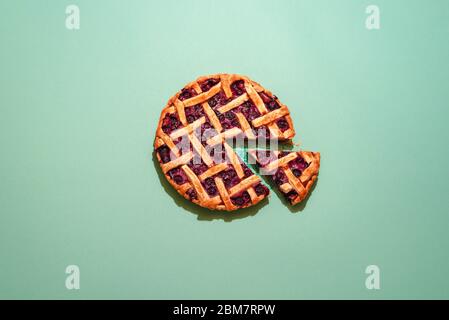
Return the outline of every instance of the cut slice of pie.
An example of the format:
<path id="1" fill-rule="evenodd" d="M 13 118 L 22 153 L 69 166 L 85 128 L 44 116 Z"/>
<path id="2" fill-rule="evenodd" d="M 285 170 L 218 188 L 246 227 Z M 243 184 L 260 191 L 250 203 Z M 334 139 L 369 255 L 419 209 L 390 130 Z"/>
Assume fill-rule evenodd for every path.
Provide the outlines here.
<path id="1" fill-rule="evenodd" d="M 269 175 L 271 179 L 278 188 L 284 195 L 290 204 L 294 205 L 304 200 L 312 187 L 318 176 L 320 165 L 320 152 L 294 151 L 280 151 L 258 150 L 250 150 L 249 154 L 256 161 L 260 168 L 260 175 Z"/>
<path id="2" fill-rule="evenodd" d="M 160 117 L 154 144 L 157 158 L 164 174 L 172 186 L 187 199 L 203 207 L 220 210 L 233 210 L 253 205 L 259 202 L 269 194 L 269 190 L 253 172 L 245 166 L 232 148 L 225 140 L 229 138 L 240 137 L 247 139 L 278 139 L 279 141 L 291 139 L 295 134 L 288 108 L 279 101 L 277 97 L 257 83 L 244 76 L 233 74 L 218 74 L 199 78 L 188 84 L 180 91 L 170 98 Z M 216 154 L 225 154 L 222 161 Z"/>

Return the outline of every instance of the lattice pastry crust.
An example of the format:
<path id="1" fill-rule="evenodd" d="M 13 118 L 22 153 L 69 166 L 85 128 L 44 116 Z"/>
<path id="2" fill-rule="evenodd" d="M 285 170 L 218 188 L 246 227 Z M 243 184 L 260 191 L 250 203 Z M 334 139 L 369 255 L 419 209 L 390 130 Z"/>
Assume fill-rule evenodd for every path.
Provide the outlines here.
<path id="1" fill-rule="evenodd" d="M 249 153 L 257 162 L 260 167 L 260 174 L 269 175 L 278 188 L 292 205 L 299 203 L 305 199 L 310 191 L 318 176 L 320 165 L 320 152 L 294 151 L 277 151 L 255 150 L 250 150 Z"/>
<path id="2" fill-rule="evenodd" d="M 217 74 L 201 77 L 188 84 L 171 98 L 161 113 L 154 145 L 162 170 L 172 186 L 187 199 L 206 208 L 229 211 L 254 205 L 269 195 L 269 190 L 261 181 L 240 159 L 225 139 L 240 136 L 250 139 L 261 137 L 268 139 L 276 138 L 281 141 L 291 139 L 295 134 L 288 107 L 281 103 L 277 97 L 257 83 L 244 76 L 233 74 Z M 180 144 L 188 140 L 190 149 L 180 148 Z M 223 148 L 222 155 L 210 150 Z M 210 133 L 205 138 L 204 132 Z"/>

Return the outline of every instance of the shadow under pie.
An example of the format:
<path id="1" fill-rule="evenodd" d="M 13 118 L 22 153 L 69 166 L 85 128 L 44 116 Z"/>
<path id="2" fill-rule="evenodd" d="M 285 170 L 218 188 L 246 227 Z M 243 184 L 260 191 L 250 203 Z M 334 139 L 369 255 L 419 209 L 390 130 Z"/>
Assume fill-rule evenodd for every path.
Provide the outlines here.
<path id="1" fill-rule="evenodd" d="M 231 212 L 208 209 L 189 201 L 179 194 L 167 180 L 161 169 L 159 162 L 156 155 L 156 151 L 152 151 L 152 156 L 153 164 L 157 173 L 160 182 L 165 191 L 172 197 L 176 204 L 178 206 L 198 216 L 197 220 L 205 221 L 222 220 L 226 222 L 230 222 L 234 220 L 242 219 L 247 217 L 256 215 L 262 206 L 268 203 L 268 197 L 267 197 L 258 203 L 252 206 L 244 208 L 241 208 L 236 211 Z"/>

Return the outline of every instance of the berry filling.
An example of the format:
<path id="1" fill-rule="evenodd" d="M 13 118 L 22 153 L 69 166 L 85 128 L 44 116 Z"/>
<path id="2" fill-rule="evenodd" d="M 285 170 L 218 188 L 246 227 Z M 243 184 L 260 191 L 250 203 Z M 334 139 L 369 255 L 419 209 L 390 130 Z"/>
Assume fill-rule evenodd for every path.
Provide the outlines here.
<path id="1" fill-rule="evenodd" d="M 176 184 L 181 185 L 187 182 L 187 177 L 185 173 L 180 167 L 169 170 L 167 173 Z"/>
<path id="2" fill-rule="evenodd" d="M 282 169 L 278 169 L 273 176 L 273 181 L 279 186 L 283 184 L 288 182 L 288 178 L 287 177 Z"/>
<path id="3" fill-rule="evenodd" d="M 163 145 L 157 149 L 157 151 L 160 157 L 162 163 L 166 163 L 170 161 L 171 159 L 171 152 L 169 148 L 165 145 Z"/>
<path id="4" fill-rule="evenodd" d="M 223 180 L 223 181 L 225 185 L 228 189 L 236 185 L 240 182 L 240 178 L 238 177 L 236 172 L 235 170 L 231 168 L 221 172 L 219 174 Z"/>
<path id="5" fill-rule="evenodd" d="M 269 139 L 270 137 L 270 132 L 267 126 L 264 125 L 259 127 L 254 131 L 256 131 L 255 133 L 257 137 L 265 139 Z"/>
<path id="6" fill-rule="evenodd" d="M 167 134 L 169 134 L 181 126 L 181 123 L 179 119 L 177 114 L 173 113 L 175 114 L 166 114 L 162 122 L 162 130 Z"/>
<path id="7" fill-rule="evenodd" d="M 294 177 L 300 177 L 302 173 L 302 171 L 298 169 L 292 169 L 292 173 L 296 176 Z"/>
<path id="8" fill-rule="evenodd" d="M 281 151 L 279 154 L 279 158 L 281 158 L 286 156 L 292 152 L 289 151 Z"/>
<path id="9" fill-rule="evenodd" d="M 258 162 L 262 167 L 277 159 L 277 158 L 274 152 L 270 151 L 257 151 L 257 160 Z"/>
<path id="10" fill-rule="evenodd" d="M 268 110 L 272 111 L 281 107 L 279 105 L 276 101 L 276 96 L 271 97 L 265 93 L 264 92 L 260 92 L 259 94 Z"/>
<path id="11" fill-rule="evenodd" d="M 208 147 L 207 146 L 206 151 L 208 151 L 215 164 L 225 163 L 227 160 L 227 156 L 224 148 L 222 145 L 218 145 L 214 147 Z"/>
<path id="12" fill-rule="evenodd" d="M 196 91 L 192 88 L 183 88 L 180 93 L 178 99 L 182 101 L 186 100 L 197 95 Z"/>
<path id="13" fill-rule="evenodd" d="M 243 94 L 246 90 L 245 91 L 244 81 L 242 80 L 237 80 L 231 84 L 231 90 L 234 96 L 239 96 Z"/>
<path id="14" fill-rule="evenodd" d="M 253 174 L 252 170 L 244 163 L 242 161 L 241 164 L 244 174 L 244 178 L 246 178 L 252 176 Z"/>
<path id="15" fill-rule="evenodd" d="M 208 166 L 204 163 L 199 155 L 195 154 L 194 158 L 192 160 L 188 165 L 196 175 L 200 175 L 205 172 L 208 168 Z"/>
<path id="16" fill-rule="evenodd" d="M 231 201 L 234 205 L 242 207 L 243 206 L 249 203 L 251 200 L 249 193 L 246 190 L 239 195 L 232 197 L 231 196 Z"/>
<path id="17" fill-rule="evenodd" d="M 197 195 L 196 191 L 192 188 L 188 190 L 187 189 L 186 193 L 190 200 L 197 199 Z"/>
<path id="18" fill-rule="evenodd" d="M 293 174 L 297 177 L 301 176 L 302 173 L 309 165 L 302 157 L 298 156 L 297 158 L 292 161 L 289 162 L 289 166 L 291 169 Z"/>
<path id="19" fill-rule="evenodd" d="M 292 190 L 291 191 L 285 194 L 284 195 L 287 200 L 288 200 L 291 204 L 294 200 L 298 195 L 298 193 L 296 191 Z"/>
<path id="20" fill-rule="evenodd" d="M 208 100 L 209 105 L 213 108 L 215 109 L 219 107 L 227 104 L 230 100 L 231 99 L 228 99 L 223 91 L 221 91 Z"/>
<path id="21" fill-rule="evenodd" d="M 202 107 L 200 104 L 185 108 L 185 113 L 188 123 L 191 123 L 205 115 Z"/>
<path id="22" fill-rule="evenodd" d="M 201 133 L 202 133 L 207 130 L 210 129 L 212 129 L 212 126 L 210 122 L 208 121 L 210 120 L 206 120 L 206 122 L 202 124 L 200 128 L 201 128 Z"/>
<path id="23" fill-rule="evenodd" d="M 219 79 L 210 78 L 201 83 L 200 84 L 201 89 L 203 92 L 207 92 L 208 91 L 214 86 L 218 83 L 219 83 Z"/>
<path id="24" fill-rule="evenodd" d="M 235 127 L 240 127 L 240 124 L 238 119 L 233 110 L 231 110 L 223 114 L 219 114 L 218 117 L 219 120 L 224 130 L 225 129 L 226 130 Z"/>
<path id="25" fill-rule="evenodd" d="M 287 131 L 286 130 L 290 127 L 286 119 L 284 118 L 279 118 L 281 119 L 277 120 L 276 124 L 277 124 L 281 132 Z"/>
<path id="26" fill-rule="evenodd" d="M 201 125 L 199 130 L 197 129 L 195 130 L 195 134 L 200 140 L 203 145 L 207 147 L 207 141 L 213 137 L 218 134 L 217 130 L 212 126 L 207 117 L 206 118 L 206 122 Z"/>
<path id="27" fill-rule="evenodd" d="M 183 136 L 178 138 L 174 140 L 173 141 L 173 142 L 177 148 L 178 148 L 181 153 L 181 155 L 183 155 L 191 151 L 192 151 L 192 146 L 189 138 L 185 135 Z"/>
<path id="28" fill-rule="evenodd" d="M 247 101 L 238 107 L 238 109 L 245 117 L 248 121 L 251 121 L 260 116 L 260 113 L 256 107 L 251 101 Z"/>
<path id="29" fill-rule="evenodd" d="M 268 195 L 269 193 L 269 189 L 265 186 L 261 184 L 259 184 L 254 187 L 254 189 L 255 191 L 258 196 L 263 195 Z"/>
<path id="30" fill-rule="evenodd" d="M 204 180 L 203 185 L 205 189 L 209 196 L 215 196 L 219 193 L 218 192 L 215 182 L 213 178 L 210 177 Z"/>

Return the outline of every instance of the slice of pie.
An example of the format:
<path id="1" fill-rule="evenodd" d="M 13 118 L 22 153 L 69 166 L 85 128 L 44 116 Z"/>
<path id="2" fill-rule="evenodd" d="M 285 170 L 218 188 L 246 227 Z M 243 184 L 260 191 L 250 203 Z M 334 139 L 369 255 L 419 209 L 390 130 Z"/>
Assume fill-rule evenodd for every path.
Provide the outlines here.
<path id="1" fill-rule="evenodd" d="M 269 190 L 253 172 L 244 164 L 226 141 L 228 138 L 241 137 L 248 139 L 278 139 L 279 141 L 291 139 L 295 134 L 288 108 L 279 101 L 277 97 L 257 83 L 244 76 L 233 74 L 218 74 L 199 78 L 188 84 L 171 98 L 161 113 L 154 143 L 157 158 L 165 175 L 172 186 L 187 199 L 206 208 L 229 211 L 254 205 L 269 195 Z"/>
<path id="2" fill-rule="evenodd" d="M 255 159 L 260 168 L 260 175 L 269 175 L 273 182 L 284 195 L 290 204 L 294 205 L 304 200 L 312 187 L 318 176 L 320 164 L 320 153 L 316 152 L 298 151 L 279 151 L 257 150 L 250 150 L 249 153 L 252 158 Z"/>

